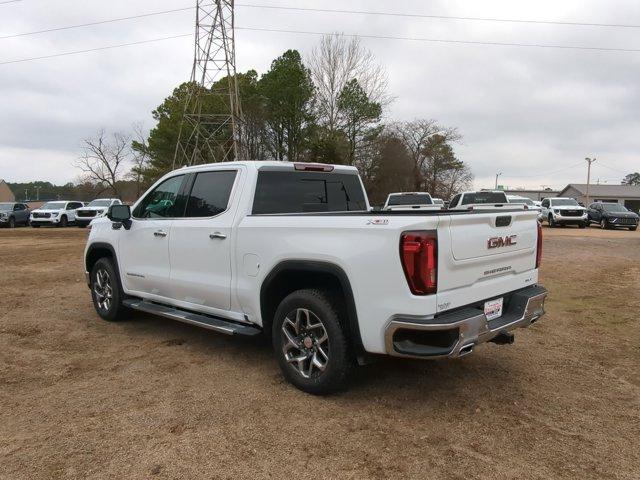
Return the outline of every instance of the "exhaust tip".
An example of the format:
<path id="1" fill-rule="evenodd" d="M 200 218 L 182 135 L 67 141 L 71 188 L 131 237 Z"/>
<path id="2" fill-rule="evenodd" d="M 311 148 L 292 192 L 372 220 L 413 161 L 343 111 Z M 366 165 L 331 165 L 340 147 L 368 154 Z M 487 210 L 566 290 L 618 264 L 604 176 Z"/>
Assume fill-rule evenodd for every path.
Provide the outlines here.
<path id="1" fill-rule="evenodd" d="M 472 352 L 474 348 L 474 344 L 470 344 L 463 346 L 459 351 L 459 352 L 458 356 L 461 357 L 469 354 L 472 353 Z"/>

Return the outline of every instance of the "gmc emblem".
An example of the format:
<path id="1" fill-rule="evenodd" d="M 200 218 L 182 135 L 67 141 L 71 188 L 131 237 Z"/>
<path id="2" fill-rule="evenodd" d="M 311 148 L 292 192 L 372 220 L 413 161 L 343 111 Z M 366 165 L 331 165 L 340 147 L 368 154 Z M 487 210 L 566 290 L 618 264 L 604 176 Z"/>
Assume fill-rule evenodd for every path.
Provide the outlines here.
<path id="1" fill-rule="evenodd" d="M 516 241 L 517 235 L 510 235 L 503 237 L 493 237 L 488 239 L 487 244 L 488 249 L 498 248 L 508 246 L 516 245 L 517 243 Z"/>

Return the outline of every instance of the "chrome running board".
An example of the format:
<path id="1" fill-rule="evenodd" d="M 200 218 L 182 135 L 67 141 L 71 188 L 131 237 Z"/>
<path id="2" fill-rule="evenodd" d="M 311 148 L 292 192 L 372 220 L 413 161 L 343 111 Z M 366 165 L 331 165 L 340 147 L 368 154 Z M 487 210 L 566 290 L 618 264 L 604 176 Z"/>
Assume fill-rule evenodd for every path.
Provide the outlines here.
<path id="1" fill-rule="evenodd" d="M 137 310 L 190 324 L 229 335 L 255 336 L 261 333 L 260 329 L 252 326 L 239 324 L 215 317 L 179 309 L 159 304 L 137 299 L 126 299 L 122 302 L 126 307 Z"/>

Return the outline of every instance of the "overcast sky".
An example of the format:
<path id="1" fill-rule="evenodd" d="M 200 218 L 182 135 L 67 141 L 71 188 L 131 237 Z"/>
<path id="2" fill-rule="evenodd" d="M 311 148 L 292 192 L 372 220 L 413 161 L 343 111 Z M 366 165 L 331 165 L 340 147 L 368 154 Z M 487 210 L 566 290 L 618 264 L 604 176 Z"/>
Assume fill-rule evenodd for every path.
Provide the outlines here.
<path id="1" fill-rule="evenodd" d="M 436 43 L 364 38 L 362 42 L 388 70 L 391 93 L 396 99 L 387 113 L 387 119 L 434 118 L 446 125 L 458 128 L 464 139 L 454 150 L 471 167 L 478 187 L 492 186 L 497 172 L 503 172 L 499 183 L 511 187 L 563 186 L 571 182 L 586 182 L 586 156 L 596 156 L 592 180 L 617 184 L 625 173 L 640 170 L 640 52 L 598 51 Z M 115 49 L 0 66 L 0 177 L 10 181 L 48 180 L 58 184 L 74 180 L 79 172 L 72 166 L 80 151 L 81 140 L 103 127 L 111 131 L 129 131 L 136 121 L 153 128 L 151 112 L 179 83 L 189 78 L 193 39 L 188 37 Z M 377 0 L 245 0 L 236 6 L 236 25 L 247 27 L 471 41 L 640 49 L 640 28 L 615 28 L 284 11 L 250 7 L 246 4 L 328 8 L 469 17 L 640 25 L 640 3 L 636 0 L 591 1 L 587 0 L 538 0 L 534 2 L 453 0 L 441 1 L 400 0 L 393 2 Z M 192 33 L 195 9 L 120 22 L 0 40 L 0 62 Z M 192 6 L 196 0 L 109 0 L 26 0 L 10 3 L 0 0 L 0 36 Z M 237 30 L 237 70 L 257 69 L 262 74 L 285 49 L 294 48 L 308 56 L 319 36 Z"/>

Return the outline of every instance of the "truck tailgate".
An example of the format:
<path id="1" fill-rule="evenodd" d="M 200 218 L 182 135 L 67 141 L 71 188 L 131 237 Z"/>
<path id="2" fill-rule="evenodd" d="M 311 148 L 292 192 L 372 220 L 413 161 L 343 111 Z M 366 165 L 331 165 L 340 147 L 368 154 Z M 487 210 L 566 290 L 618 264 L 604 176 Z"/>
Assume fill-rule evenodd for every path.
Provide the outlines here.
<path id="1" fill-rule="evenodd" d="M 481 212 L 464 215 L 445 216 L 448 220 L 441 222 L 439 230 L 438 279 L 438 293 L 470 286 L 475 287 L 465 293 L 471 302 L 471 292 L 486 297 L 503 293 L 527 286 L 536 279 L 527 273 L 535 270 L 537 238 L 537 214 L 533 211 L 518 211 L 514 212 Z M 505 287 L 505 281 L 510 284 Z"/>

